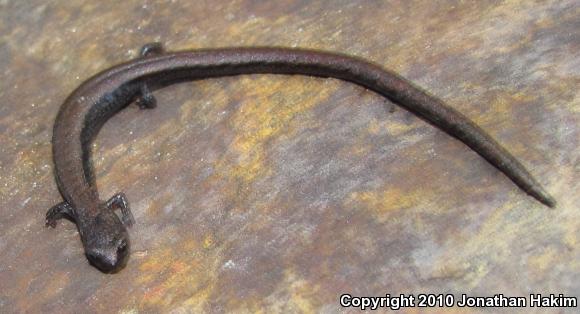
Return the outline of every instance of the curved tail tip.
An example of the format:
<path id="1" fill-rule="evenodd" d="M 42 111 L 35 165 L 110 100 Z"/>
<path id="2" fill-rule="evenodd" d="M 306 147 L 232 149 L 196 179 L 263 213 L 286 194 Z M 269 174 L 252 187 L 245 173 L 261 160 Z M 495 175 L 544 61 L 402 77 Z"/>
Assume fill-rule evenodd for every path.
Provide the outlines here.
<path id="1" fill-rule="evenodd" d="M 536 186 L 535 188 L 530 191 L 530 194 L 539 201 L 545 205 L 551 208 L 555 208 L 557 204 L 556 200 L 547 192 L 541 187 L 540 186 Z"/>

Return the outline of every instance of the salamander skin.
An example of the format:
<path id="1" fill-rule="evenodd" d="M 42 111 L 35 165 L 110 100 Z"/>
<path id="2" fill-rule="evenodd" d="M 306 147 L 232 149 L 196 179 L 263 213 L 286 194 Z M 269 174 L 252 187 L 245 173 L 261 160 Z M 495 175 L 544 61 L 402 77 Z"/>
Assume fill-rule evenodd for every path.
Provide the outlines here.
<path id="1" fill-rule="evenodd" d="M 127 228 L 134 221 L 124 194 L 120 193 L 105 202 L 100 200 L 91 163 L 91 142 L 108 119 L 134 101 L 142 108 L 152 108 L 156 103 L 151 91 L 176 82 L 213 77 L 263 73 L 284 74 L 298 74 L 311 76 L 336 78 L 363 86 L 385 97 L 421 117 L 467 145 L 500 170 L 522 189 L 549 207 L 554 207 L 556 202 L 536 181 L 517 160 L 479 127 L 463 115 L 396 74 L 364 60 L 336 53 L 288 48 L 234 48 L 199 50 L 178 52 L 164 52 L 159 44 L 148 44 L 141 51 L 141 58 L 115 66 L 96 75 L 86 81 L 69 96 L 61 107 L 55 122 L 52 139 L 56 181 L 65 201 L 50 209 L 45 217 L 47 225 L 54 227 L 58 219 L 67 218 L 76 223 L 88 260 L 102 272 L 111 273 L 117 272 L 125 266 L 129 256 L 129 240 Z M 121 209 L 121 218 L 114 212 Z"/>

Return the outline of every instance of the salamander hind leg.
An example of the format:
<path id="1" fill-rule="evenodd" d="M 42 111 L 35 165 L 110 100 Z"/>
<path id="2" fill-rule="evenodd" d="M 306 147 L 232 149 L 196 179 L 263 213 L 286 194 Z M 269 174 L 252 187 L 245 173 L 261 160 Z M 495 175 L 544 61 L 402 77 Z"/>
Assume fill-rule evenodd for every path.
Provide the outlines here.
<path id="1" fill-rule="evenodd" d="M 74 222 L 74 211 L 71 205 L 66 202 L 61 202 L 48 210 L 46 214 L 46 226 L 49 227 L 55 228 L 58 220 L 65 218 L 70 220 Z"/>
<path id="2" fill-rule="evenodd" d="M 161 43 L 157 42 L 151 42 L 153 43 L 148 43 L 143 46 L 140 51 L 140 56 L 143 57 L 149 56 L 158 55 L 162 54 L 164 51 L 163 45 Z"/>
<path id="3" fill-rule="evenodd" d="M 138 105 L 140 109 L 152 109 L 156 107 L 157 103 L 156 99 L 153 95 L 148 86 L 147 83 L 142 83 L 140 87 L 140 93 L 136 100 L 136 104 Z"/>
<path id="4" fill-rule="evenodd" d="M 116 194 L 107 201 L 105 205 L 109 209 L 113 210 L 120 209 L 121 211 L 121 220 L 124 225 L 130 227 L 135 223 L 134 217 L 131 211 L 129 206 L 128 201 L 124 193 L 121 192 Z"/>
<path id="5" fill-rule="evenodd" d="M 140 109 L 151 109 L 155 108 L 157 103 L 156 99 L 153 95 L 147 83 L 145 82 L 140 84 L 140 95 L 137 97 L 136 102 Z M 149 43 L 143 46 L 140 51 L 139 55 L 142 57 L 161 55 L 164 51 L 162 44 L 157 42 Z"/>

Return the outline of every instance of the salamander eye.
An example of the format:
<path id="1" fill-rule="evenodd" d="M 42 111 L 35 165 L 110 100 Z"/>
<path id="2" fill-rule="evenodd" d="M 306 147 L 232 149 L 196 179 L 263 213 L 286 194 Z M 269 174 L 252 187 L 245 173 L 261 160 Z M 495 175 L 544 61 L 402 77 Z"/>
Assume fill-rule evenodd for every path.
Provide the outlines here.
<path id="1" fill-rule="evenodd" d="M 117 248 L 117 256 L 121 256 L 126 254 L 128 249 L 128 245 L 126 240 L 121 240 L 118 245 Z"/>
<path id="2" fill-rule="evenodd" d="M 122 240 L 117 247 L 117 259 L 119 262 L 119 264 L 123 264 L 124 265 L 127 261 L 127 256 L 129 256 L 129 245 L 126 240 Z"/>

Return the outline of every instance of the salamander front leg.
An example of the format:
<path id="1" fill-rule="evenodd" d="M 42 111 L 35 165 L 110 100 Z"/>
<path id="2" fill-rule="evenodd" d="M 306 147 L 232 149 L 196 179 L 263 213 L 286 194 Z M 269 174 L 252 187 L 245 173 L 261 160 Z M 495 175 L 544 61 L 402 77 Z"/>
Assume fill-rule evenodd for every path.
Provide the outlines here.
<path id="1" fill-rule="evenodd" d="M 147 83 L 143 82 L 140 87 L 140 94 L 137 99 L 136 102 L 140 109 L 151 109 L 155 108 L 157 103 L 156 99 L 153 95 Z M 140 51 L 140 57 L 146 57 L 150 56 L 161 55 L 164 51 L 162 44 L 157 42 L 149 43 L 143 46 Z"/>
<path id="2" fill-rule="evenodd" d="M 130 227 L 134 224 L 135 221 L 132 213 L 129 207 L 128 201 L 124 193 L 121 192 L 116 194 L 107 201 L 105 205 L 108 209 L 112 210 L 121 209 L 121 221 L 125 226 Z"/>
<path id="3" fill-rule="evenodd" d="M 55 228 L 58 220 L 64 218 L 68 219 L 74 222 L 74 211 L 72 207 L 69 203 L 65 202 L 61 202 L 48 210 L 46 214 L 46 227 L 51 226 L 49 227 Z"/>

